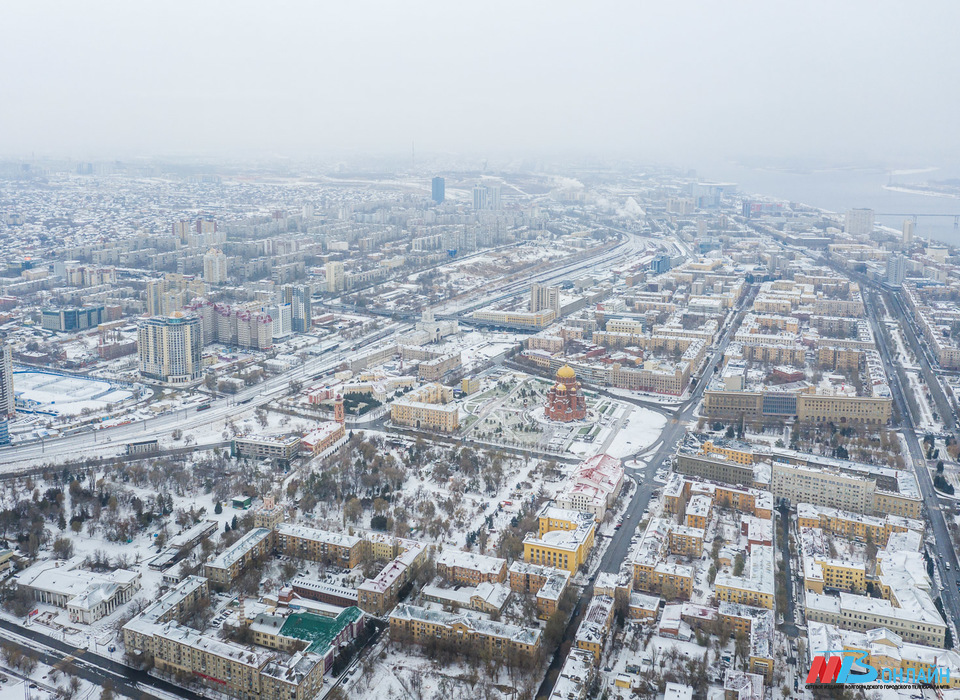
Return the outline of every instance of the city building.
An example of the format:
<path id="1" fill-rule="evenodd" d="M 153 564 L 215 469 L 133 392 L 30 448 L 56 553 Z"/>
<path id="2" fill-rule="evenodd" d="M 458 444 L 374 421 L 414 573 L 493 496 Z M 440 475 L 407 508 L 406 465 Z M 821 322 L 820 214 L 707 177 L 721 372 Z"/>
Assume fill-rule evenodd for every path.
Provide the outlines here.
<path id="1" fill-rule="evenodd" d="M 204 563 L 204 572 L 206 577 L 211 583 L 224 587 L 229 586 L 253 560 L 265 557 L 271 548 L 273 539 L 273 531 L 265 528 L 255 528 L 245 533 L 242 537 L 212 560 Z"/>
<path id="2" fill-rule="evenodd" d="M 577 630 L 574 642 L 576 648 L 589 652 L 593 655 L 593 664 L 599 664 L 605 642 L 609 635 L 614 617 L 614 599 L 606 595 L 594 595 L 591 600 Z"/>
<path id="3" fill-rule="evenodd" d="M 571 367 L 565 365 L 556 372 L 556 382 L 548 391 L 546 395 L 545 415 L 548 419 L 564 422 L 583 420 L 586 416 L 586 400 L 583 394 L 580 382 L 576 378 L 576 373 Z"/>
<path id="4" fill-rule="evenodd" d="M 475 586 L 482 582 L 499 583 L 506 580 L 507 571 L 506 560 L 448 547 L 443 550 L 436 560 L 437 575 L 451 582 L 471 586 Z"/>
<path id="5" fill-rule="evenodd" d="M 391 421 L 396 425 L 433 430 L 449 433 L 455 432 L 459 426 L 459 407 L 453 400 L 453 389 L 437 383 L 432 383 L 415 390 L 396 400 L 391 405 Z"/>
<path id="6" fill-rule="evenodd" d="M 330 293 L 336 293 L 345 290 L 345 271 L 343 263 L 338 261 L 331 261 L 326 263 L 325 268 L 326 291 Z"/>
<path id="7" fill-rule="evenodd" d="M 232 440 L 231 455 L 235 457 L 257 459 L 272 459 L 282 466 L 289 465 L 290 461 L 299 455 L 301 447 L 301 437 L 294 435 L 272 436 L 239 435 Z"/>
<path id="8" fill-rule="evenodd" d="M 781 448 L 772 448 L 770 489 L 776 499 L 786 498 L 793 503 L 808 503 L 820 507 L 833 508 L 871 515 L 889 514 L 912 519 L 920 519 L 922 502 L 919 486 L 913 472 L 906 470 L 899 470 L 795 452 Z"/>
<path id="9" fill-rule="evenodd" d="M 549 619 L 557 609 L 560 598 L 566 590 L 571 576 L 571 572 L 561 569 L 518 561 L 514 561 L 508 571 L 510 589 L 519 593 L 535 593 L 539 619 Z"/>
<path id="10" fill-rule="evenodd" d="M 902 243 L 904 247 L 911 246 L 913 242 L 915 227 L 915 222 L 911 219 L 907 219 L 903 221 L 902 230 Z"/>
<path id="11" fill-rule="evenodd" d="M 312 305 L 312 287 L 305 285 L 285 286 L 284 291 L 285 298 L 284 302 L 290 304 L 292 312 L 292 330 L 296 333 L 311 333 L 313 316 Z"/>
<path id="12" fill-rule="evenodd" d="M 280 523 L 275 527 L 276 549 L 284 555 L 314 561 L 320 561 L 346 568 L 357 566 L 370 549 L 369 543 L 359 537 L 338 533 L 333 533 L 313 528 L 287 523 Z"/>
<path id="13" fill-rule="evenodd" d="M 139 370 L 143 376 L 164 383 L 178 385 L 191 384 L 200 381 L 202 370 L 201 354 L 203 337 L 200 321 L 197 317 L 178 315 L 170 317 L 157 317 L 140 320 L 138 327 Z"/>
<path id="14" fill-rule="evenodd" d="M 451 642 L 462 652 L 475 652 L 482 649 L 493 656 L 514 663 L 536 660 L 540 651 L 541 633 L 539 629 L 521 627 L 505 623 L 492 621 L 471 612 L 463 613 L 448 613 L 406 604 L 398 604 L 389 617 L 391 639 L 408 640 L 422 645 L 429 640 L 441 640 Z"/>
<path id="15" fill-rule="evenodd" d="M 569 510 L 557 507 L 551 500 L 542 506 L 538 516 L 538 533 L 527 533 L 523 541 L 525 562 L 562 569 L 575 574 L 586 561 L 593 547 L 596 524 L 592 513 Z"/>
<path id="16" fill-rule="evenodd" d="M 478 184 L 473 189 L 473 210 L 485 210 L 489 209 L 489 192 L 486 186 Z"/>
<path id="17" fill-rule="evenodd" d="M 445 181 L 443 177 L 439 176 L 432 177 L 431 197 L 434 202 L 438 204 L 443 204 L 445 197 Z"/>
<path id="18" fill-rule="evenodd" d="M 543 310 L 553 310 L 558 317 L 560 314 L 560 286 L 550 286 L 533 283 L 531 286 L 531 291 L 530 312 L 537 312 Z"/>
<path id="19" fill-rule="evenodd" d="M 744 572 L 742 575 L 719 573 L 713 582 L 718 600 L 731 603 L 740 604 L 772 610 L 774 606 L 775 570 L 773 546 L 755 545 L 750 547 Z"/>
<path id="20" fill-rule="evenodd" d="M 7 344 L 0 340 L 0 421 L 5 421 L 5 419 L 14 418 L 16 410 L 14 388 L 14 378 L 12 356 L 12 348 Z"/>
<path id="21" fill-rule="evenodd" d="M 209 284 L 224 284 L 227 280 L 227 259 L 225 254 L 218 249 L 212 249 L 203 255 L 203 280 Z"/>
<path id="22" fill-rule="evenodd" d="M 901 287 L 906 275 L 906 269 L 907 261 L 906 257 L 897 253 L 892 253 L 887 260 L 886 271 L 884 282 L 887 286 L 894 287 Z"/>
<path id="23" fill-rule="evenodd" d="M 17 575 L 16 584 L 18 588 L 29 592 L 38 603 L 53 605 L 67 610 L 71 621 L 76 623 L 91 624 L 108 615 L 134 597 L 141 587 L 141 573 L 119 568 L 107 573 L 97 573 L 80 568 L 80 558 L 68 561 L 46 561 L 36 564 Z"/>
<path id="24" fill-rule="evenodd" d="M 873 233 L 875 218 L 873 209 L 865 208 L 854 208 L 847 211 L 845 217 L 845 232 L 849 235 L 855 238 L 869 237 Z"/>
<path id="25" fill-rule="evenodd" d="M 364 581 L 357 589 L 359 606 L 365 611 L 374 615 L 383 616 L 396 606 L 399 592 L 412 577 L 427 555 L 427 548 L 420 543 L 408 541 L 394 559 L 386 564 L 376 577 Z"/>
<path id="26" fill-rule="evenodd" d="M 56 332 L 69 332 L 80 331 L 95 328 L 101 323 L 105 321 L 104 306 L 91 306 L 89 307 L 75 308 L 56 310 L 43 310 L 41 316 L 41 328 Z"/>
<path id="27" fill-rule="evenodd" d="M 598 523 L 602 522 L 609 507 L 614 504 L 622 488 L 624 476 L 624 469 L 620 460 L 606 454 L 598 454 L 585 460 L 579 464 L 570 478 L 558 492 L 555 500 L 558 507 L 571 510 L 591 512 Z"/>

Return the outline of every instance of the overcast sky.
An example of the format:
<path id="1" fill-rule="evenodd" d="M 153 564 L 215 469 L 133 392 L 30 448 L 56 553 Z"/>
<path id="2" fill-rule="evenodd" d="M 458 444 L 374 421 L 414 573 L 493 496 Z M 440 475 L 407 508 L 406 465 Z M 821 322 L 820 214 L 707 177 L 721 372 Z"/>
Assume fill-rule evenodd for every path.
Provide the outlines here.
<path id="1" fill-rule="evenodd" d="M 960 91 L 960 2 L 838 0 L 785 2 L 565 1 L 331 2 L 47 2 L 0 3 L 0 155 L 42 154 L 93 157 L 165 154 L 296 155 L 351 151 L 405 153 L 415 141 L 418 153 L 618 155 L 665 162 L 756 156 L 915 161 L 957 159 Z"/>

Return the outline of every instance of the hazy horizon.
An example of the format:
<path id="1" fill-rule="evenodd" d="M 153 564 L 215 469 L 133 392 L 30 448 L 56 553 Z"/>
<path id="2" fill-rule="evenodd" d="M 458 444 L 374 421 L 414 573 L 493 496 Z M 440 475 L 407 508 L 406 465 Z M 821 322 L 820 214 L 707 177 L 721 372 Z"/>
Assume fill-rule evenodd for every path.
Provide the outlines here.
<path id="1" fill-rule="evenodd" d="M 79 158 L 152 156 L 309 158 L 348 152 L 400 156 L 411 152 L 500 158 L 557 155 L 632 159 L 700 167 L 730 159 L 778 160 L 949 165 L 956 160 L 960 147 L 952 121 L 960 99 L 950 88 L 960 54 L 952 32 L 960 23 L 960 5 L 938 1 L 921 6 L 857 0 L 844 3 L 813 2 L 786 6 L 761 2 L 586 5 L 578 3 L 353 3 L 341 5 L 223 3 L 163 4 L 41 2 L 3 5 L 0 16 L 6 31 L 0 57 L 7 68 L 0 77 L 0 156 L 55 155 Z"/>

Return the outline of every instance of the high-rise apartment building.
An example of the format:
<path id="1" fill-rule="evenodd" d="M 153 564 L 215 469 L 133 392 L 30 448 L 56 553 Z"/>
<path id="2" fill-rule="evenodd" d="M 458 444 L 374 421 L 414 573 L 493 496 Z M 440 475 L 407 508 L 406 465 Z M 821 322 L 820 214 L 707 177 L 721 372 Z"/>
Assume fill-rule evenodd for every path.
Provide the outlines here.
<path id="1" fill-rule="evenodd" d="M 445 181 L 443 177 L 436 176 L 432 180 L 432 199 L 438 204 L 443 203 L 445 198 Z"/>
<path id="2" fill-rule="evenodd" d="M 537 312 L 543 310 L 553 310 L 558 316 L 560 312 L 560 303 L 559 299 L 560 291 L 560 286 L 547 286 L 534 283 L 531 287 L 531 291 L 530 312 Z"/>
<path id="3" fill-rule="evenodd" d="M 855 208 L 847 211 L 845 218 L 845 230 L 847 234 L 856 237 L 868 237 L 873 233 L 874 227 L 874 210 L 866 208 Z"/>
<path id="4" fill-rule="evenodd" d="M 489 192 L 486 186 L 482 185 L 476 185 L 473 190 L 473 210 L 485 210 L 489 208 L 488 201 Z"/>
<path id="5" fill-rule="evenodd" d="M 202 296 L 207 292 L 204 283 L 200 280 L 193 277 L 177 273 L 166 273 L 163 279 L 148 280 L 146 288 L 146 311 L 148 315 L 153 316 L 165 315 L 170 316 L 179 311 L 196 297 Z"/>
<path id="6" fill-rule="evenodd" d="M 497 211 L 501 210 L 501 186 L 499 185 L 488 186 L 488 203 L 489 209 Z"/>
<path id="7" fill-rule="evenodd" d="M 885 283 L 892 287 L 901 287 L 906 274 L 906 257 L 897 253 L 892 253 L 888 259 L 886 268 Z"/>
<path id="8" fill-rule="evenodd" d="M 343 263 L 338 261 L 331 261 L 326 263 L 325 269 L 326 281 L 326 291 L 335 293 L 343 290 L 345 286 L 345 273 Z"/>
<path id="9" fill-rule="evenodd" d="M 221 251 L 217 249 L 212 249 L 203 256 L 203 280 L 209 284 L 221 284 L 227 281 L 227 262 L 226 255 Z"/>
<path id="10" fill-rule="evenodd" d="M 194 220 L 182 220 L 172 224 L 172 233 L 184 243 L 188 242 L 189 236 L 216 233 L 218 229 L 217 221 L 209 217 L 199 217 Z"/>
<path id="11" fill-rule="evenodd" d="M 911 218 L 903 221 L 902 234 L 902 242 L 904 246 L 908 246 L 912 244 L 914 235 L 915 223 Z"/>
<path id="12" fill-rule="evenodd" d="M 14 417 L 15 413 L 15 402 L 13 382 L 13 374 L 12 351 L 10 346 L 4 343 L 0 343 L 0 421 L 5 419 Z"/>
<path id="13" fill-rule="evenodd" d="M 292 313 L 292 330 L 297 333 L 309 333 L 312 329 L 312 288 L 308 285 L 299 285 L 293 287 L 290 301 Z"/>
<path id="14" fill-rule="evenodd" d="M 200 319 L 194 316 L 179 316 L 149 318 L 141 321 L 138 330 L 139 373 L 148 378 L 171 384 L 189 384 L 200 380 L 202 372 L 201 352 L 202 348 L 202 332 Z"/>
<path id="15" fill-rule="evenodd" d="M 281 303 L 268 306 L 262 309 L 265 313 L 269 314 L 272 320 L 272 338 L 275 340 L 289 336 L 292 331 L 292 320 L 291 305 L 286 303 Z"/>

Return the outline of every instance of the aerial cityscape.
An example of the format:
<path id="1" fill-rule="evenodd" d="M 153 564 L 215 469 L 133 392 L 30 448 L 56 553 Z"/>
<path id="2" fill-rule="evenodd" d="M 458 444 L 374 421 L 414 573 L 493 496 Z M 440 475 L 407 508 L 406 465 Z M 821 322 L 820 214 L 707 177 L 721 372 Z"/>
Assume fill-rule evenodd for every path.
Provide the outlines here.
<path id="1" fill-rule="evenodd" d="M 797 154 L 697 160 L 684 151 L 673 165 L 658 151 L 531 152 L 513 144 L 457 149 L 430 142 L 381 149 L 380 136 L 357 135 L 330 149 L 270 144 L 258 130 L 229 153 L 232 124 L 213 153 L 193 147 L 187 126 L 182 149 L 171 149 L 151 127 L 64 145 L 72 132 L 47 127 L 4 107 L 14 135 L 0 140 L 0 700 L 324 700 L 601 700 L 960 699 L 960 187 L 949 142 L 941 165 L 927 166 L 925 145 L 914 157 Z M 138 56 L 133 42 L 118 44 L 119 56 Z"/>

